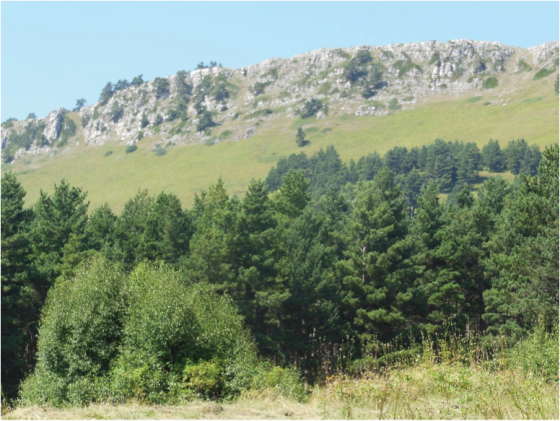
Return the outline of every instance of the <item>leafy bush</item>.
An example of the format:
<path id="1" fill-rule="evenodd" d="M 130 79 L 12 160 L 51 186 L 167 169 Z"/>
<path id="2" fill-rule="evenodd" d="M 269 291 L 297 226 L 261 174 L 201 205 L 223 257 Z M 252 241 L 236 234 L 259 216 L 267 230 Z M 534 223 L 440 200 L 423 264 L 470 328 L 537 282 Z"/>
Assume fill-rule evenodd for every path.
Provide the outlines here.
<path id="1" fill-rule="evenodd" d="M 35 120 L 33 120 L 28 122 L 24 128 L 23 132 L 19 134 L 12 130 L 9 134 L 9 141 L 2 153 L 4 162 L 7 163 L 12 162 L 17 149 L 22 148 L 28 150 L 34 142 L 40 147 L 50 144 L 43 133 L 45 127 L 45 123 Z"/>
<path id="2" fill-rule="evenodd" d="M 111 155 L 112 154 L 114 153 L 112 152 L 114 151 L 110 150 L 108 151 L 103 155 L 106 157 Z"/>
<path id="3" fill-rule="evenodd" d="M 224 140 L 228 138 L 232 135 L 233 132 L 230 130 L 224 130 L 219 136 L 218 135 L 219 139 Z"/>
<path id="4" fill-rule="evenodd" d="M 376 95 L 377 93 L 373 86 L 369 85 L 366 85 L 362 91 L 361 94 L 364 99 L 369 99 Z"/>
<path id="5" fill-rule="evenodd" d="M 156 77 L 158 78 L 155 78 L 153 83 L 155 88 L 155 91 L 156 99 L 160 99 L 165 98 L 169 95 L 170 91 L 169 90 L 169 82 L 166 78 L 162 78 Z"/>
<path id="6" fill-rule="evenodd" d="M 14 118 L 8 118 L 3 124 L 2 122 L 2 127 L 6 129 L 14 127 L 13 126 L 13 122 L 18 120 Z"/>
<path id="7" fill-rule="evenodd" d="M 127 146 L 126 150 L 125 148 L 125 153 L 131 153 L 137 150 L 138 149 L 136 145 L 134 144 Z"/>
<path id="8" fill-rule="evenodd" d="M 303 402 L 307 399 L 308 395 L 296 371 L 292 369 L 279 367 L 280 366 L 273 367 L 268 363 L 261 363 L 255 376 L 252 381 L 251 389 L 256 390 L 270 390 L 281 396 L 295 399 L 300 402 Z"/>
<path id="9" fill-rule="evenodd" d="M 208 399 L 215 399 L 221 397 L 225 387 L 224 370 L 220 363 L 215 361 L 203 361 L 195 365 L 189 359 L 183 370 L 183 387 L 192 392 L 200 397 Z"/>
<path id="10" fill-rule="evenodd" d="M 156 118 L 154 122 L 154 126 L 158 126 L 162 124 L 164 121 L 163 117 L 159 114 L 156 117 Z"/>
<path id="11" fill-rule="evenodd" d="M 153 150 L 156 155 L 158 156 L 162 156 L 166 154 L 167 153 L 166 149 L 159 146 Z"/>
<path id="12" fill-rule="evenodd" d="M 37 370 L 23 383 L 21 391 L 23 405 L 83 405 L 98 401 L 122 402 L 129 399 L 136 399 L 154 403 L 173 403 L 197 394 L 206 397 L 232 396 L 249 387 L 257 369 L 256 348 L 230 298 L 213 293 L 208 287 L 187 285 L 169 268 L 154 264 L 141 263 L 127 278 L 120 267 L 110 263 L 98 254 L 78 266 L 75 278 L 55 285 L 49 294 L 39 335 Z"/>
<path id="13" fill-rule="evenodd" d="M 305 101 L 305 102 L 303 106 L 300 110 L 300 115 L 302 119 L 304 119 L 312 116 L 316 114 L 323 106 L 322 102 L 316 99 L 312 99 Z"/>
<path id="14" fill-rule="evenodd" d="M 347 64 L 343 71 L 343 75 L 345 79 L 354 84 L 363 78 L 367 76 L 368 73 L 358 64 L 352 61 Z"/>
<path id="15" fill-rule="evenodd" d="M 139 75 L 139 76 L 134 77 L 131 83 L 129 84 L 132 86 L 139 86 L 143 84 L 144 83 L 143 79 L 143 75 Z"/>
<path id="16" fill-rule="evenodd" d="M 265 92 L 265 88 L 270 85 L 270 82 L 256 82 L 250 89 L 254 96 L 257 96 L 262 94 Z"/>
<path id="17" fill-rule="evenodd" d="M 397 70 L 397 74 L 398 78 L 402 78 L 403 76 L 409 72 L 414 69 L 416 69 L 421 73 L 423 72 L 421 67 L 408 59 L 409 60 L 399 60 L 392 66 Z"/>
<path id="18" fill-rule="evenodd" d="M 2 152 L 3 158 L 3 162 L 7 164 L 8 164 L 14 161 L 15 157 L 9 150 L 5 150 L 3 151 Z"/>
<path id="19" fill-rule="evenodd" d="M 558 327 L 552 332 L 547 332 L 543 326 L 538 326 L 528 337 L 523 339 L 511 349 L 509 353 L 511 364 L 520 368 L 527 373 L 550 382 L 558 382 L 559 378 L 559 348 Z"/>
<path id="20" fill-rule="evenodd" d="M 137 137 L 138 141 L 142 140 L 144 137 L 144 133 L 143 131 L 139 131 L 137 135 Z"/>
<path id="21" fill-rule="evenodd" d="M 492 77 L 490 77 L 485 80 L 482 85 L 483 89 L 491 89 L 496 87 L 497 85 L 498 87 L 498 81 L 496 78 Z"/>
<path id="22" fill-rule="evenodd" d="M 209 110 L 204 110 L 200 116 L 197 125 L 197 131 L 204 131 L 208 129 L 217 125 L 212 119 L 212 114 Z"/>
<path id="23" fill-rule="evenodd" d="M 23 403 L 42 404 L 60 404 L 64 401 L 80 405 L 83 400 L 78 396 L 70 396 L 80 389 L 89 389 L 87 400 L 96 400 L 95 391 L 84 387 L 86 382 L 91 384 L 97 377 L 108 373 L 113 359 L 117 356 L 119 343 L 122 333 L 122 325 L 121 321 L 125 311 L 122 290 L 124 275 L 119 266 L 110 263 L 99 255 L 79 266 L 73 279 L 59 282 L 50 290 L 44 309 L 38 344 L 37 367 L 33 375 L 22 384 L 21 394 Z"/>

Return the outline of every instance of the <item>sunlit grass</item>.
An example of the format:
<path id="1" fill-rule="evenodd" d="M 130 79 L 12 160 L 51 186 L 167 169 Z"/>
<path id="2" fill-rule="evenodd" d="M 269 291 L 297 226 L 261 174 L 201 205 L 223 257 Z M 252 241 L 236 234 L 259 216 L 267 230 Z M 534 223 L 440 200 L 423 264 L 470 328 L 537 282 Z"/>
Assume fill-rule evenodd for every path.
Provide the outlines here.
<path id="1" fill-rule="evenodd" d="M 14 166 L 4 165 L 3 170 L 14 169 L 28 194 L 26 198 L 29 206 L 37 200 L 41 188 L 52 193 L 54 184 L 64 178 L 87 191 L 92 208 L 107 202 L 117 212 L 121 210 L 125 202 L 141 188 L 147 188 L 153 195 L 163 190 L 175 193 L 186 206 L 191 206 L 195 193 L 215 183 L 221 175 L 229 193 L 240 195 L 244 193 L 251 178 L 264 178 L 281 156 L 303 151 L 309 155 L 330 145 L 334 145 L 344 160 L 357 159 L 376 150 L 382 154 L 395 146 L 415 147 L 431 143 L 437 138 L 475 142 L 481 147 L 490 139 L 499 139 L 503 148 L 511 139 L 524 138 L 530 144 L 536 143 L 541 149 L 558 141 L 558 97 L 544 81 L 537 81 L 525 90 L 512 94 L 483 93 L 481 100 L 472 103 L 472 96 L 452 101 L 434 101 L 420 105 L 415 109 L 398 111 L 386 116 L 367 116 L 357 117 L 352 114 L 338 115 L 333 111 L 323 120 L 308 119 L 304 121 L 275 114 L 256 127 L 254 136 L 246 140 L 235 141 L 230 139 L 212 146 L 200 144 L 183 145 L 168 149 L 165 156 L 157 156 L 152 151 L 156 144 L 162 141 L 160 135 L 144 139 L 138 143 L 138 151 L 125 155 L 125 144 L 111 141 L 102 146 L 85 146 L 83 141 L 66 152 L 58 151 L 53 158 L 34 158 L 30 166 L 18 161 Z M 317 127 L 307 134 L 310 145 L 299 149 L 295 142 L 296 129 L 302 124 L 306 127 Z M 231 127 L 241 125 L 240 119 L 214 129 L 216 136 Z M 488 100 L 497 101 L 488 106 L 482 104 Z M 538 101 L 525 101 L 537 97 L 542 99 Z M 110 156 L 104 156 L 108 150 L 114 151 Z"/>

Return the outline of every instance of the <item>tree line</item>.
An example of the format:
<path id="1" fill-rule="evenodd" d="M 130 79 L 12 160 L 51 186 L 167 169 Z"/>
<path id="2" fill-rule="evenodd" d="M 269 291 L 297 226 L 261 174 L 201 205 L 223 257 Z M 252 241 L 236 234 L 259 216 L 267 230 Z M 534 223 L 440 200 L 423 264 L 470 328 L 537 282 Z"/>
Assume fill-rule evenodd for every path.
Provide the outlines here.
<path id="1" fill-rule="evenodd" d="M 331 187 L 339 188 L 349 183 L 354 184 L 361 180 L 372 180 L 378 171 L 385 165 L 396 177 L 396 181 L 404 189 L 417 196 L 423 183 L 429 180 L 435 181 L 442 193 L 457 193 L 464 184 L 472 184 L 483 181 L 479 178 L 479 171 L 486 170 L 496 173 L 510 172 L 515 175 L 536 175 L 542 155 L 538 145 L 529 146 L 524 139 L 511 140 L 503 150 L 497 140 L 491 140 L 480 150 L 475 143 L 453 142 L 436 139 L 433 144 L 409 149 L 397 146 L 388 151 L 383 158 L 376 152 L 361 157 L 357 162 L 352 158 L 347 165 L 342 162 L 334 147 L 330 146 L 308 158 L 304 152 L 280 158 L 276 167 L 271 169 L 266 179 L 266 183 L 273 192 L 280 187 L 283 177 L 290 171 L 301 170 L 310 184 L 309 191 L 313 197 L 319 197 Z M 298 130 L 298 139 L 304 139 L 304 130 Z"/>
<path id="2" fill-rule="evenodd" d="M 123 274 L 131 274 L 146 262 L 157 262 L 176 274 L 176 285 L 202 286 L 218 296 L 228 296 L 254 339 L 259 355 L 277 364 L 297 366 L 311 380 L 321 364 L 316 351 L 321 342 L 339 343 L 352 334 L 360 344 L 386 342 L 404 334 L 414 337 L 426 332 L 435 334 L 448 322 L 464 333 L 483 335 L 488 344 L 500 336 L 513 343 L 540 322 L 550 327 L 558 323 L 558 144 L 546 149 L 535 172 L 525 159 L 536 150 L 517 140 L 501 152 L 493 140 L 480 153 L 474 145 L 439 141 L 419 149 L 394 148 L 382 158 L 376 153 L 345 166 L 332 147 L 308 159 L 303 153 L 280 160 L 265 182 L 253 179 L 244 198 L 230 197 L 222 180 L 196 196 L 191 209 L 184 209 L 175 194 L 162 192 L 154 197 L 143 189 L 126 203 L 119 216 L 106 204 L 90 212 L 86 194 L 63 179 L 51 195 L 42 191 L 34 207 L 24 208 L 25 191 L 11 172 L 2 177 L 2 392 L 13 398 L 21 380 L 35 366 L 38 332 L 44 302 L 53 302 L 48 292 L 58 285 L 70 285 L 82 268 L 100 256 L 118 266 Z M 448 173 L 435 171 L 446 159 L 458 174 L 460 165 L 467 165 L 470 171 L 497 161 L 506 168 L 520 168 L 518 182 L 509 184 L 501 177 L 490 177 L 473 196 L 468 183 L 456 188 L 452 199 L 443 204 L 438 197 Z M 412 204 L 406 182 L 413 172 L 419 177 L 417 193 Z M 514 148 L 525 147 L 524 154 Z"/>

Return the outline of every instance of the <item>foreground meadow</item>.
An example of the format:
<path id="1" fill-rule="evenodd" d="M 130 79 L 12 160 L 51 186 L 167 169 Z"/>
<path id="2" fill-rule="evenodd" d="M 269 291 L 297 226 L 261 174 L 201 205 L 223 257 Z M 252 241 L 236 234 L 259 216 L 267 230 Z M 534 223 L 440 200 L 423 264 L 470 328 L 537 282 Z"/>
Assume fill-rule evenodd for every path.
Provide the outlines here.
<path id="1" fill-rule="evenodd" d="M 220 403 L 196 401 L 175 406 L 148 405 L 135 402 L 123 405 L 95 404 L 86 407 L 62 409 L 41 407 L 30 407 L 18 408 L 5 414 L 3 419 L 559 419 L 558 396 L 558 383 L 550 384 L 535 376 L 529 376 L 518 370 L 511 370 L 495 373 L 476 367 L 464 367 L 456 365 L 435 366 L 423 365 L 412 369 L 396 370 L 381 376 L 374 375 L 358 379 L 341 376 L 330 379 L 325 386 L 315 388 L 307 401 L 303 402 L 279 394 L 272 390 L 245 393 L 233 402 Z"/>
<path id="2" fill-rule="evenodd" d="M 132 400 L 124 404 L 95 403 L 81 407 L 58 408 L 35 406 L 3 408 L 3 419 L 559 419 L 558 350 L 558 335 L 538 331 L 512 349 L 495 349 L 494 359 L 474 342 L 451 336 L 437 342 L 425 343 L 416 356 L 404 350 L 392 350 L 389 365 L 385 367 L 370 368 L 351 374 L 343 367 L 344 353 L 338 354 L 338 360 L 324 370 L 335 374 L 325 376 L 325 381 L 305 393 L 302 384 L 297 385 L 280 382 L 265 388 L 247 390 L 233 400 L 220 402 L 200 400 L 187 401 L 174 405 L 152 405 Z"/>

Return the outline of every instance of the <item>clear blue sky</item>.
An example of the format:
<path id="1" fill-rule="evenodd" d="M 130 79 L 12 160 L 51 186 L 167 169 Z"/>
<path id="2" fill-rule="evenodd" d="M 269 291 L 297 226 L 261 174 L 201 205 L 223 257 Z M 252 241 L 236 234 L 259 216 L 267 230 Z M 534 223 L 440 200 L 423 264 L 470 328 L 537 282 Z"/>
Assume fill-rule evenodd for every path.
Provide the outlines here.
<path id="1" fill-rule="evenodd" d="M 327 47 L 345 47 L 436 40 L 466 39 L 496 41 L 524 48 L 559 39 L 559 2 L 234 2 L 1 2 L 1 8 L 1 121 L 11 117 L 23 119 L 32 111 L 40 118 L 57 107 L 73 108 L 77 98 L 86 98 L 89 104 L 96 102 L 103 86 L 108 82 L 143 74 L 145 80 L 173 74 L 182 69 L 191 70 L 201 61 L 215 60 L 228 67 L 238 68 L 273 57 L 289 58 L 297 54 Z"/>

